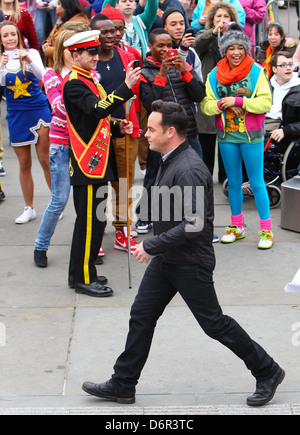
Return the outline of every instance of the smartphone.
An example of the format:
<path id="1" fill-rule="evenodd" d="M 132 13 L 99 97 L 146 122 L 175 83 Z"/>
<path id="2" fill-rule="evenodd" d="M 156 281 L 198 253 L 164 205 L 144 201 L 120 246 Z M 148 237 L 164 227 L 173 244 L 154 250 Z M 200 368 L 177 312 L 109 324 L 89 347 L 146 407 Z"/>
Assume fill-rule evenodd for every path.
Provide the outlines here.
<path id="1" fill-rule="evenodd" d="M 184 35 L 188 34 L 192 34 L 193 38 L 195 35 L 195 30 L 192 28 L 188 28 L 188 30 L 187 28 L 184 34 Z"/>
<path id="2" fill-rule="evenodd" d="M 8 54 L 9 59 L 19 59 L 19 50 L 14 50 L 13 51 L 9 51 L 5 52 Z"/>
<path id="3" fill-rule="evenodd" d="M 139 60 L 134 60 L 132 68 L 135 69 L 139 67 L 140 65 L 140 64 Z"/>
<path id="4" fill-rule="evenodd" d="M 178 53 L 177 49 L 170 49 L 169 51 L 168 49 L 167 56 L 169 58 L 176 56 Z"/>

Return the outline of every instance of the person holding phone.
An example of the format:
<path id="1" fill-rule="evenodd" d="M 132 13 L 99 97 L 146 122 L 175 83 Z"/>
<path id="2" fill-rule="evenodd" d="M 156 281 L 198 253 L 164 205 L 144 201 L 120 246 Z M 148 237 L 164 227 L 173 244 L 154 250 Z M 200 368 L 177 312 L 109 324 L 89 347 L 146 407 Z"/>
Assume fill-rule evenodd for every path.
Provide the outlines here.
<path id="1" fill-rule="evenodd" d="M 194 113 L 194 103 L 198 103 L 204 98 L 205 94 L 204 85 L 199 77 L 192 67 L 186 62 L 182 58 L 172 47 L 172 39 L 169 33 L 165 29 L 157 28 L 152 31 L 149 36 L 149 43 L 150 53 L 143 65 L 140 78 L 140 99 L 150 116 L 153 101 L 160 99 L 166 101 L 172 101 L 181 104 L 185 109 L 188 115 L 187 138 L 191 146 L 202 159 L 202 151 L 198 136 L 198 131 Z M 149 149 L 147 163 L 147 169 L 144 181 L 144 188 L 147 194 L 143 195 L 136 210 L 138 217 L 137 225 L 145 234 L 149 230 L 151 225 L 152 187 L 154 185 L 160 165 L 159 163 L 161 159 L 160 153 Z"/>
<path id="2" fill-rule="evenodd" d="M 23 50 L 20 34 L 15 23 L 4 21 L 0 25 L 0 53 L 1 57 L 0 66 L 0 80 L 5 92 L 7 108 L 7 119 L 11 143 L 18 158 L 20 169 L 20 179 L 25 205 L 24 213 L 15 220 L 16 224 L 24 224 L 36 218 L 36 213 L 33 206 L 34 186 L 31 170 L 32 161 L 31 154 L 31 145 L 35 145 L 39 161 L 43 169 L 46 181 L 51 191 L 51 180 L 49 160 L 49 128 L 51 120 L 51 114 L 46 95 L 42 92 L 38 80 L 42 80 L 45 71 L 39 54 L 35 49 Z"/>
<path id="3" fill-rule="evenodd" d="M 178 53 L 183 59 L 185 61 L 191 65 L 202 81 L 202 69 L 201 62 L 193 46 L 195 42 L 195 34 L 194 29 L 190 28 L 186 28 L 186 24 L 184 16 L 181 10 L 175 7 L 168 7 L 165 11 L 162 17 L 163 24 L 163 28 L 169 33 L 172 39 L 172 47 L 178 49 Z"/>
<path id="4" fill-rule="evenodd" d="M 140 71 L 139 60 L 134 58 L 131 53 L 123 50 L 115 45 L 116 30 L 113 21 L 103 14 L 98 14 L 91 20 L 91 26 L 92 30 L 100 30 L 100 43 L 101 51 L 97 65 L 97 71 L 101 77 L 101 83 L 107 93 L 111 92 L 123 83 L 130 62 L 137 61 L 132 67 Z M 112 186 L 115 191 L 116 198 L 115 205 L 115 218 L 113 225 L 116 231 L 114 249 L 128 252 L 128 242 L 126 233 L 127 215 L 127 202 L 123 201 L 119 194 L 119 181 L 113 181 Z M 139 126 L 137 114 L 140 110 L 138 97 L 133 103 L 129 114 L 129 118 L 133 123 L 133 131 L 129 138 L 129 189 L 132 187 L 135 174 L 135 163 L 138 152 Z M 113 138 L 114 149 L 117 163 L 119 179 L 126 179 L 125 142 L 125 137 Z M 120 106 L 112 112 L 112 116 L 117 119 L 125 119 L 125 111 L 123 106 Z M 136 243 L 132 236 L 130 247 L 132 253 L 135 251 Z M 138 96 L 138 84 L 133 87 L 133 92 Z M 133 232 L 132 235 L 137 236 Z"/>

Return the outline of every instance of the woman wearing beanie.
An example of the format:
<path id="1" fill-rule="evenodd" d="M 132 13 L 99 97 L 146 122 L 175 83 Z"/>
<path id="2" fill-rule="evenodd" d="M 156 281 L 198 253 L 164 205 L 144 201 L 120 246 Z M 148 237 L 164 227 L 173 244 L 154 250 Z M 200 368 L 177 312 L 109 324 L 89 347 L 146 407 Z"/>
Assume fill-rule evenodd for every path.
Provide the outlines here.
<path id="1" fill-rule="evenodd" d="M 209 75 L 206 84 L 206 97 L 201 104 L 201 108 L 206 115 L 215 115 L 216 129 L 221 152 L 228 179 L 229 193 L 229 199 L 231 210 L 231 223 L 221 241 L 225 243 L 231 243 L 237 240 L 245 238 L 244 222 L 242 209 L 243 201 L 242 188 L 242 159 L 244 161 L 255 199 L 260 221 L 259 243 L 258 248 L 267 249 L 272 247 L 273 243 L 272 223 L 270 217 L 270 210 L 269 199 L 263 176 L 264 146 L 264 126 L 265 112 L 269 111 L 272 104 L 272 100 L 268 81 L 263 67 L 255 63 L 250 54 L 251 48 L 249 38 L 241 32 L 231 30 L 220 39 L 220 53 L 223 58 Z"/>

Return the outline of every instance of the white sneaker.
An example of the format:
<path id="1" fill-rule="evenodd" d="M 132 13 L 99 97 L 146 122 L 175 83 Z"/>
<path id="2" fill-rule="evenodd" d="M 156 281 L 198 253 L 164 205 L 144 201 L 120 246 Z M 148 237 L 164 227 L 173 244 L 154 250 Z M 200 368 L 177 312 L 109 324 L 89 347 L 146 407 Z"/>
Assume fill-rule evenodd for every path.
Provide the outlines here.
<path id="1" fill-rule="evenodd" d="M 221 238 L 221 242 L 224 243 L 233 243 L 237 240 L 245 238 L 245 232 L 244 227 L 242 228 L 238 228 L 237 226 L 231 225 L 230 226 L 226 228 L 226 232 L 224 236 Z"/>
<path id="2" fill-rule="evenodd" d="M 4 177 L 6 174 L 6 172 L 1 161 L 0 162 L 0 177 Z"/>
<path id="3" fill-rule="evenodd" d="M 35 210 L 28 206 L 24 208 L 24 211 L 22 215 L 18 217 L 15 221 L 16 224 L 25 224 L 35 219 L 36 219 L 36 214 Z"/>
<path id="4" fill-rule="evenodd" d="M 258 249 L 270 249 L 273 245 L 274 241 L 273 232 L 268 230 L 263 230 L 259 232 L 259 234 L 260 240 L 258 245 Z"/>

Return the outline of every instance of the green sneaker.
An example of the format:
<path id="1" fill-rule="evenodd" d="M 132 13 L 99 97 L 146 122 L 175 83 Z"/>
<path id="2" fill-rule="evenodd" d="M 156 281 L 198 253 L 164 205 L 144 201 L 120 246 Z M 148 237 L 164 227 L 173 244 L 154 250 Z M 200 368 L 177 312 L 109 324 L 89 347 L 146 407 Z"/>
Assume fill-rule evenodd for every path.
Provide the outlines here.
<path id="1" fill-rule="evenodd" d="M 221 238 L 221 242 L 224 243 L 232 243 L 238 240 L 245 238 L 245 231 L 244 227 L 240 228 L 234 225 L 231 225 L 225 228 L 226 232 L 225 235 Z"/>
<path id="2" fill-rule="evenodd" d="M 258 246 L 259 249 L 270 249 L 273 245 L 274 241 L 273 232 L 268 230 L 263 230 L 259 232 L 259 234 L 260 240 Z"/>

